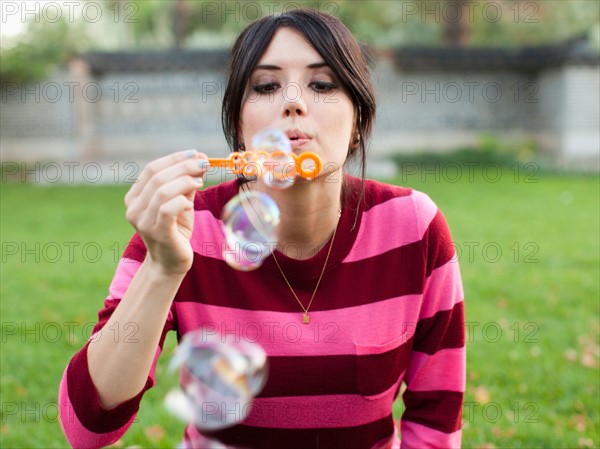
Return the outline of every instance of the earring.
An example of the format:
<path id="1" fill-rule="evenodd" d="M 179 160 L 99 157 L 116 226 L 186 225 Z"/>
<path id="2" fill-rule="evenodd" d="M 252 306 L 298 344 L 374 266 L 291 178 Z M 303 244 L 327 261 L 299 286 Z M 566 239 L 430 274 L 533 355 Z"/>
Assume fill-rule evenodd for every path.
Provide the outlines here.
<path id="1" fill-rule="evenodd" d="M 245 145 L 243 142 L 239 144 L 239 151 L 243 152 L 246 151 Z"/>
<path id="2" fill-rule="evenodd" d="M 359 144 L 360 140 L 360 134 L 357 132 L 354 139 L 352 143 L 355 147 L 356 146 Z"/>

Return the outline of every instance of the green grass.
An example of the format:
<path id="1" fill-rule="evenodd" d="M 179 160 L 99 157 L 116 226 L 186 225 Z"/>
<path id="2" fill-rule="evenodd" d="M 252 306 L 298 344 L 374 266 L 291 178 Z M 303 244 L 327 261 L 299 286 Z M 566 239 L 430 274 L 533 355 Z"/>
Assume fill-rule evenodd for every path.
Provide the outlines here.
<path id="1" fill-rule="evenodd" d="M 455 183 L 455 175 L 438 178 L 430 173 L 403 174 L 393 182 L 414 187 L 429 194 L 445 213 L 460 253 L 460 261 L 465 289 L 469 337 L 466 405 L 463 411 L 463 447 L 596 447 L 600 446 L 599 347 L 599 189 L 598 176 L 545 175 L 539 172 L 529 177 L 505 167 L 498 182 L 488 182 L 477 169 L 470 178 L 465 171 Z M 2 324 L 0 447 L 66 447 L 56 416 L 56 393 L 62 372 L 71 356 L 82 346 L 105 296 L 116 262 L 132 232 L 124 217 L 123 196 L 127 187 L 113 186 L 47 187 L 10 183 L 1 185 L 1 216 L 2 262 L 0 311 Z M 161 400 L 176 380 L 166 374 L 167 357 L 161 357 L 158 368 L 159 385 L 145 396 L 137 421 L 122 440 L 124 446 L 175 447 L 180 439 L 183 425 L 164 411 Z M 171 352 L 175 338 L 169 337 L 164 351 Z M 164 430 L 164 437 L 156 436 L 156 425 Z M 395 409 L 396 415 L 402 411 L 400 402 Z"/>

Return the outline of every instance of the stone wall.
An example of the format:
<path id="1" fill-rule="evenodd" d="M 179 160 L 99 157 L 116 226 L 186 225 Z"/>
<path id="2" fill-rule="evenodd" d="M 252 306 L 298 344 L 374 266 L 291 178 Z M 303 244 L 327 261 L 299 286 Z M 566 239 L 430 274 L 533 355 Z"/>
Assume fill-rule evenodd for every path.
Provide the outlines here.
<path id="1" fill-rule="evenodd" d="M 192 69 L 153 71 L 119 70 L 95 72 L 81 59 L 46 80 L 26 86 L 10 84 L 2 86 L 1 140 L 1 161 L 136 161 L 142 163 L 176 150 L 194 148 L 213 156 L 221 156 L 227 151 L 221 129 L 220 108 L 225 82 L 223 71 L 212 66 Z M 389 58 L 382 57 L 375 60 L 373 75 L 376 84 L 379 107 L 370 157 L 376 159 L 400 151 L 445 151 L 476 144 L 484 133 L 510 140 L 535 138 L 546 152 L 564 164 L 592 164 L 597 170 L 599 151 L 599 94 L 600 78 L 598 65 L 563 65 L 532 72 L 512 68 L 461 70 L 401 69 Z"/>

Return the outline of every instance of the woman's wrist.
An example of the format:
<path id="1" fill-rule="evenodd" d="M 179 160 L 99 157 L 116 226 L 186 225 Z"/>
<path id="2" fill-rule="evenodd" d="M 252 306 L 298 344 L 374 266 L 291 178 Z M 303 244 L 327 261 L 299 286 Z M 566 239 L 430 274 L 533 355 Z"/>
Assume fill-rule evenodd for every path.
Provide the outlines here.
<path id="1" fill-rule="evenodd" d="M 145 280 L 155 284 L 162 285 L 174 283 L 180 284 L 189 270 L 173 270 L 167 269 L 161 264 L 156 262 L 148 255 L 140 267 L 140 271 L 143 276 L 148 278 Z"/>

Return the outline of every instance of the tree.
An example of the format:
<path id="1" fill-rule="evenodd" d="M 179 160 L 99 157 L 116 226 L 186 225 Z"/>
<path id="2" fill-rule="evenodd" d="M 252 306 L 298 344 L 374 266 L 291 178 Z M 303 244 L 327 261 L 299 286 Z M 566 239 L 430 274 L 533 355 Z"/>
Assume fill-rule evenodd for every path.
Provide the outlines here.
<path id="1" fill-rule="evenodd" d="M 80 27 L 76 27 L 64 20 L 51 24 L 43 21 L 39 23 L 29 23 L 22 39 L 14 46 L 0 49 L 0 80 L 1 84 L 10 83 L 26 83 L 44 78 L 55 68 L 67 61 L 69 57 L 80 52 L 90 44 Z"/>

